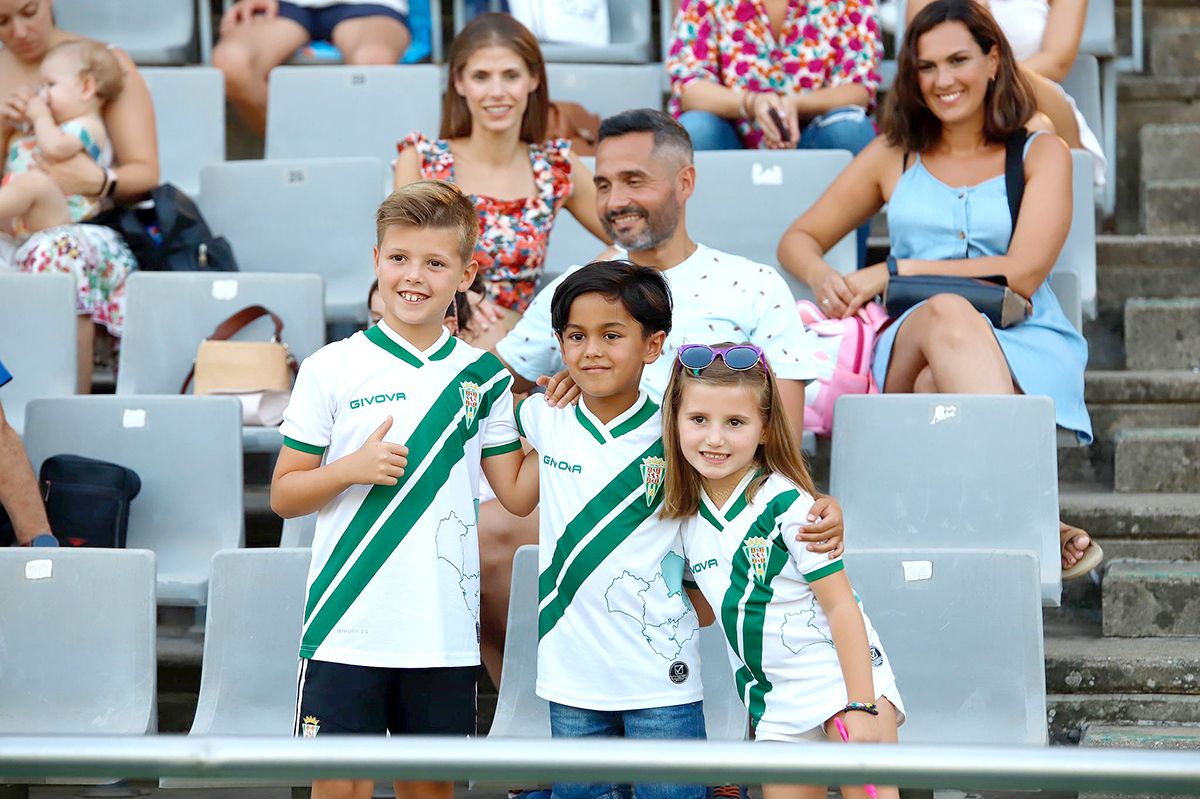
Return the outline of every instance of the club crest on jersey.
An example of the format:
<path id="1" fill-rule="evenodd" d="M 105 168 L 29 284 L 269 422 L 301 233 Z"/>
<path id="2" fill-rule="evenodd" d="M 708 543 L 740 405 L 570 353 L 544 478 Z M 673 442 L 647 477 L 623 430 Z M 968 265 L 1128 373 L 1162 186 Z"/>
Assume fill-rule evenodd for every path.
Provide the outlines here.
<path id="1" fill-rule="evenodd" d="M 645 490 L 645 498 L 647 505 L 652 505 L 665 479 L 666 463 L 664 458 L 656 456 L 651 456 L 643 459 L 640 468 Z"/>
<path id="2" fill-rule="evenodd" d="M 765 580 L 766 568 L 771 547 L 770 540 L 756 536 L 745 539 L 743 548 L 754 571 L 756 579 L 760 582 Z"/>
<path id="3" fill-rule="evenodd" d="M 315 738 L 319 730 L 320 726 L 319 720 L 313 716 L 305 716 L 302 721 L 302 738 Z"/>
<path id="4" fill-rule="evenodd" d="M 466 423 L 468 427 L 473 424 L 478 412 L 481 398 L 481 389 L 479 385 L 473 382 L 467 381 L 460 382 L 460 393 L 464 406 Z"/>

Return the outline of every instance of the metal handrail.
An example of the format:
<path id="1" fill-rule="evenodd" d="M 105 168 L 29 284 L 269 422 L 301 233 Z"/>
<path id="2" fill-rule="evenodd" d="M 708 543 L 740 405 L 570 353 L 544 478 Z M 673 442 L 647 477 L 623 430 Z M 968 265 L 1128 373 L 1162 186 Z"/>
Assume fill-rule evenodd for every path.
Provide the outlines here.
<path id="1" fill-rule="evenodd" d="M 504 781 L 516 785 L 537 781 L 680 782 L 706 784 L 891 784 L 903 787 L 1175 793 L 1200 792 L 1200 752 L 1031 747 L 906 745 L 798 746 L 718 742 L 614 739 L 456 739 L 452 738 L 336 736 L 315 738 L 146 736 L 142 737 L 0 737 L 0 774 L 9 782 L 48 777 L 201 778 L 291 779 L 342 778 Z"/>

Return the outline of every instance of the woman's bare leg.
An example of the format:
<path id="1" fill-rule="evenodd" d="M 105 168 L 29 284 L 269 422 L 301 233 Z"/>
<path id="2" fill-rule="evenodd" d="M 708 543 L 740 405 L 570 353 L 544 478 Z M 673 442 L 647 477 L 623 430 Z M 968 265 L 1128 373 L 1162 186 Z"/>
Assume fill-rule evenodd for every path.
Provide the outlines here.
<path id="1" fill-rule="evenodd" d="M 1071 148 L 1077 149 L 1081 147 L 1078 123 L 1073 108 L 1057 84 L 1021 65 L 1022 74 L 1029 79 L 1033 87 L 1038 110 L 1045 114 L 1053 124 L 1056 132 Z"/>
<path id="2" fill-rule="evenodd" d="M 90 315 L 79 315 L 77 319 L 77 393 L 82 394 L 90 394 L 92 385 L 95 331 L 95 325 Z"/>
<path id="3" fill-rule="evenodd" d="M 1015 389 L 1007 363 L 988 321 L 966 300 L 956 295 L 945 294 L 932 297 L 909 315 L 896 335 L 884 388 L 887 393 L 910 393 L 916 390 L 919 377 L 922 390 L 935 390 L 942 393 L 985 394 L 1013 394 Z M 930 375 L 921 377 L 926 368 Z"/>

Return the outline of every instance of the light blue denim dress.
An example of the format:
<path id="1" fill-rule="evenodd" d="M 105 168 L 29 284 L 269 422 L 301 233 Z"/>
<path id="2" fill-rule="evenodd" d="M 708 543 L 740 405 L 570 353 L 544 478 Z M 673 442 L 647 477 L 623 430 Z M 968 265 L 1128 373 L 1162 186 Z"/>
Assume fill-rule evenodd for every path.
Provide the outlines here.
<path id="1" fill-rule="evenodd" d="M 902 175 L 887 206 L 891 253 L 898 259 L 946 260 L 1003 255 L 1008 249 L 1012 229 L 1003 174 L 970 187 L 950 187 L 933 176 L 924 166 L 918 154 L 914 165 Z M 1033 293 L 1031 317 L 1008 329 L 993 329 L 1018 385 L 1025 394 L 1048 396 L 1054 400 L 1057 425 L 1075 432 L 1082 444 L 1092 443 L 1092 425 L 1084 402 L 1084 373 L 1088 355 L 1087 342 L 1066 318 L 1047 280 Z M 905 319 L 918 305 L 906 312 L 880 336 L 872 368 L 877 384 L 883 387 L 895 338 Z"/>

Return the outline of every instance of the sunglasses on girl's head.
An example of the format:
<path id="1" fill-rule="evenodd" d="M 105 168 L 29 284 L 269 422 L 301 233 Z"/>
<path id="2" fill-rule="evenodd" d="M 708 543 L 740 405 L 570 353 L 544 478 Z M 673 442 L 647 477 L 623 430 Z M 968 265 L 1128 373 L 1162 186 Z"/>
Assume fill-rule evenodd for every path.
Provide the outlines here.
<path id="1" fill-rule="evenodd" d="M 709 367 L 719 356 L 729 368 L 738 371 L 748 370 L 761 363 L 765 364 L 763 352 L 759 347 L 749 344 L 734 345 L 727 347 L 714 347 L 704 344 L 683 344 L 678 351 L 678 360 L 681 365 L 691 370 L 699 370 Z"/>

